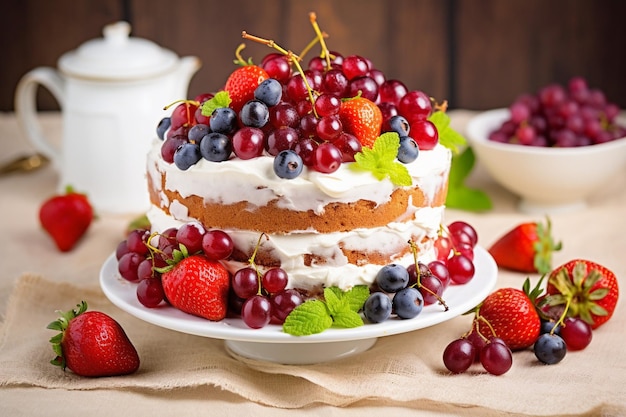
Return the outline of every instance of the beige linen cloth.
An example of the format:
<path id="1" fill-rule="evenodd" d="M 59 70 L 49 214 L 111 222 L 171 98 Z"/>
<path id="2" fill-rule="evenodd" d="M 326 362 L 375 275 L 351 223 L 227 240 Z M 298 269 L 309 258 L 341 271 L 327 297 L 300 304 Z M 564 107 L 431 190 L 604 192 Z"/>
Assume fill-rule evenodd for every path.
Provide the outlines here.
<path id="1" fill-rule="evenodd" d="M 98 286 L 99 268 L 120 239 L 128 218 L 103 215 L 96 221 L 81 244 L 69 254 L 59 254 L 38 228 L 36 214 L 40 201 L 54 191 L 56 176 L 49 167 L 39 172 L 0 179 L 2 231 L 9 234 L 0 239 L 0 315 L 0 415 L 53 415 L 56 402 L 71 401 L 73 409 L 88 410 L 89 415 L 105 415 L 114 407 L 140 415 L 163 411 L 189 413 L 201 410 L 217 415 L 279 415 L 295 408 L 302 414 L 367 415 L 392 412 L 398 415 L 450 415 L 483 416 L 508 415 L 583 415 L 626 416 L 626 303 L 620 302 L 614 318 L 595 332 L 591 345 L 584 351 L 570 352 L 562 363 L 551 367 L 539 364 L 530 350 L 515 353 L 513 369 L 499 377 L 488 375 L 477 364 L 463 375 L 449 375 L 440 359 L 445 346 L 467 330 L 472 317 L 462 316 L 436 326 L 400 335 L 380 338 L 371 350 L 339 361 L 303 366 L 281 365 L 233 357 L 225 350 L 223 341 L 180 333 L 143 322 L 111 305 Z M 82 378 L 48 364 L 54 355 L 47 340 L 55 333 L 45 326 L 56 317 L 55 310 L 72 309 L 79 300 L 86 300 L 92 310 L 107 312 L 122 324 L 141 356 L 141 367 L 134 375 L 94 379 Z M 621 254 L 626 244 L 625 175 L 603 190 L 587 211 L 552 217 L 554 232 L 566 245 L 554 258 L 557 265 L 575 257 L 585 257 L 603 263 L 619 275 L 621 288 L 626 288 L 626 262 Z M 449 210 L 447 220 L 465 219 L 477 228 L 482 246 L 486 246 L 514 223 L 537 218 L 514 211 L 514 197 L 479 175 L 475 180 L 492 195 L 497 204 L 490 214 L 474 214 Z M 521 287 L 525 275 L 500 271 L 497 285 Z M 3 117 L 0 140 L 5 144 L 8 132 L 15 128 L 10 118 Z M 454 122 L 464 122 L 468 114 L 459 112 Z M 51 118 L 48 122 L 55 128 L 58 119 Z M 36 407 L 38 401 L 48 409 Z"/>

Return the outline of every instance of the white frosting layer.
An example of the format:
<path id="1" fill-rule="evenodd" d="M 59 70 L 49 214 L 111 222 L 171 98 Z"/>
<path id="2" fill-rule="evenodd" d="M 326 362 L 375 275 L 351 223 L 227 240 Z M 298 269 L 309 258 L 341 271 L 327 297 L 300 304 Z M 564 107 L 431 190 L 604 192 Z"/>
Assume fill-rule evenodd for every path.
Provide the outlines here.
<path id="1" fill-rule="evenodd" d="M 253 206 L 265 206 L 271 201 L 276 201 L 279 208 L 300 211 L 312 210 L 316 213 L 322 213 L 325 205 L 333 202 L 347 203 L 363 200 L 372 201 L 378 205 L 388 201 L 395 186 L 387 179 L 380 181 L 369 172 L 359 172 L 351 170 L 348 163 L 344 163 L 335 173 L 325 174 L 305 168 L 300 176 L 290 181 L 277 177 L 273 171 L 273 156 L 264 156 L 248 160 L 234 159 L 218 163 L 202 160 L 187 170 L 182 172 L 175 165 L 167 163 L 160 157 L 161 141 L 156 140 L 148 157 L 148 174 L 155 184 L 160 184 L 162 174 L 166 175 L 165 189 L 176 191 L 184 198 L 193 195 L 201 196 L 206 203 L 214 203 L 228 205 L 243 201 Z M 416 161 L 406 165 L 414 185 L 419 185 L 429 202 L 446 180 L 450 165 L 451 152 L 446 148 L 438 144 L 435 149 L 428 151 L 421 151 Z M 167 207 L 170 203 L 162 193 L 161 206 Z"/>
<path id="2" fill-rule="evenodd" d="M 286 235 L 269 235 L 267 240 L 262 239 L 262 248 L 270 247 L 272 256 L 280 260 L 281 266 L 289 274 L 289 288 L 312 288 L 320 285 L 329 286 L 337 286 L 344 290 L 360 284 L 371 285 L 381 265 L 356 265 L 350 264 L 341 249 L 369 252 L 378 248 L 404 250 L 412 237 L 417 242 L 421 261 L 428 262 L 435 258 L 433 242 L 437 235 L 444 211 L 442 207 L 413 209 L 413 221 L 392 223 L 384 227 L 353 230 L 349 232 L 323 233 L 301 233 Z M 179 227 L 192 219 L 185 218 L 175 219 L 153 205 L 147 214 L 154 231 L 162 231 L 171 227 Z M 255 232 L 235 230 L 225 230 L 232 238 L 236 247 L 246 252 L 251 251 L 259 240 L 259 233 Z M 311 254 L 326 258 L 323 264 L 304 265 L 305 256 Z M 392 261 L 407 266 L 414 262 L 413 254 Z M 225 262 L 232 273 L 243 266 L 237 262 Z"/>
<path id="3" fill-rule="evenodd" d="M 160 186 L 162 174 L 166 179 L 165 188 L 179 193 L 183 198 L 193 195 L 200 196 L 207 203 L 230 205 L 245 200 L 252 209 L 275 201 L 279 207 L 297 211 L 311 210 L 321 214 L 328 203 L 347 203 L 363 200 L 373 201 L 377 205 L 386 203 L 396 187 L 387 179 L 380 181 L 368 172 L 356 172 L 348 168 L 349 164 L 342 164 L 339 170 L 331 174 L 324 174 L 305 168 L 299 177 L 289 180 L 278 178 L 273 171 L 273 157 L 265 156 L 249 160 L 233 159 L 219 163 L 202 160 L 185 172 L 164 161 L 160 155 L 161 142 L 156 140 L 148 157 L 148 174 L 155 186 Z M 396 253 L 407 248 L 410 238 L 418 244 L 421 261 L 428 262 L 434 258 L 433 243 L 443 219 L 444 207 L 416 207 L 410 204 L 407 211 L 394 222 L 382 227 L 355 229 L 349 232 L 321 233 L 306 231 L 284 235 L 269 235 L 262 247 L 271 248 L 272 256 L 281 262 L 281 267 L 289 273 L 289 288 L 313 288 L 319 286 L 337 286 L 345 290 L 360 284 L 371 285 L 381 265 L 351 265 L 341 249 L 370 253 L 379 249 L 384 252 Z M 423 191 L 428 205 L 447 180 L 450 167 L 451 152 L 439 144 L 434 150 L 421 151 L 417 160 L 406 166 L 413 181 Z M 147 214 L 155 232 L 171 228 L 196 219 L 189 218 L 187 208 L 178 201 L 170 201 L 160 189 L 160 206 L 169 209 L 169 216 L 159 207 L 153 206 Z M 259 232 L 236 230 L 225 230 L 232 238 L 237 248 L 250 253 L 259 240 Z M 323 264 L 304 265 L 307 254 L 325 259 Z M 413 262 L 413 255 L 409 254 L 393 261 L 407 266 Z M 232 272 L 240 268 L 240 264 L 232 262 L 227 265 Z"/>

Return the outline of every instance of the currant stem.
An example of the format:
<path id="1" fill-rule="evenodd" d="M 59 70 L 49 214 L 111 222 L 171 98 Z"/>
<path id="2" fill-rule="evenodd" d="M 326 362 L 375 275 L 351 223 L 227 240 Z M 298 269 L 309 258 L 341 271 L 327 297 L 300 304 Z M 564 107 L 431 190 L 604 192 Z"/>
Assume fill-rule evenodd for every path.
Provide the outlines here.
<path id="1" fill-rule="evenodd" d="M 448 103 L 445 99 L 442 103 L 438 103 L 435 99 L 431 97 L 431 101 L 433 104 L 433 108 L 437 111 L 441 111 L 445 113 L 446 112 L 448 107 Z"/>
<path id="2" fill-rule="evenodd" d="M 417 247 L 415 243 L 410 239 L 408 242 L 411 248 L 416 268 L 416 281 L 417 279 L 416 285 L 418 289 L 423 289 L 430 294 L 435 297 L 440 304 L 444 307 L 444 311 L 448 311 L 449 309 L 443 298 L 438 295 L 434 292 L 421 284 L 421 274 L 417 259 Z"/>
<path id="3" fill-rule="evenodd" d="M 245 39 L 251 40 L 255 42 L 260 43 L 276 50 L 285 55 L 290 55 L 290 52 L 286 50 L 279 45 L 274 42 L 276 41 L 263 38 L 253 35 L 249 34 L 245 31 L 242 31 L 242 37 Z M 294 54 L 291 54 L 296 57 L 296 59 L 300 60 L 300 58 Z"/>
<path id="4" fill-rule="evenodd" d="M 313 46 L 320 42 L 319 38 L 317 36 L 307 45 L 306 45 L 304 49 L 300 52 L 299 57 L 300 60 L 311 50 Z M 329 37 L 328 36 L 325 32 L 321 34 L 325 37 Z"/>
<path id="5" fill-rule="evenodd" d="M 184 103 L 188 105 L 194 105 L 199 106 L 200 104 L 198 101 L 186 99 L 179 99 L 163 107 L 163 110 L 167 110 L 175 104 Z"/>
<path id="6" fill-rule="evenodd" d="M 251 256 L 248 260 L 250 265 L 255 271 L 257 276 L 258 286 L 257 295 L 262 295 L 262 275 L 259 269 L 257 264 L 255 262 L 255 258 L 257 254 L 259 248 L 261 244 L 261 239 L 265 236 L 267 240 L 269 238 L 265 233 L 261 233 L 258 239 L 257 243 L 253 252 Z"/>
<path id="7" fill-rule="evenodd" d="M 287 56 L 289 59 L 297 69 L 303 80 L 307 89 L 309 99 L 312 105 L 313 105 L 315 101 L 313 95 L 313 91 L 310 85 L 307 80 L 303 70 L 300 64 L 300 57 L 289 50 L 284 49 L 273 41 L 249 34 L 245 31 L 243 31 L 241 36 L 245 39 L 251 40 L 265 45 L 274 49 Z M 315 109 L 315 106 L 313 106 L 313 113 L 317 119 L 318 115 Z"/>
<path id="8" fill-rule="evenodd" d="M 316 34 L 321 46 L 323 55 L 326 61 L 326 67 L 330 70 L 330 56 L 329 51 L 325 42 L 324 37 L 317 22 L 316 12 L 310 12 L 309 15 L 310 21 Z"/>
<path id="9" fill-rule="evenodd" d="M 498 337 L 496 332 L 495 331 L 495 330 L 489 321 L 479 314 L 479 312 L 477 309 L 476 314 L 476 320 L 481 320 L 487 325 L 490 330 L 490 331 L 494 337 Z M 481 334 L 478 330 L 478 327 L 477 330 L 480 336 L 481 336 L 487 340 L 489 340 Z"/>
<path id="10" fill-rule="evenodd" d="M 236 60 L 234 60 L 234 63 L 240 65 L 245 65 L 246 63 L 241 54 L 241 51 L 247 46 L 243 43 L 241 43 L 237 48 L 235 52 Z"/>

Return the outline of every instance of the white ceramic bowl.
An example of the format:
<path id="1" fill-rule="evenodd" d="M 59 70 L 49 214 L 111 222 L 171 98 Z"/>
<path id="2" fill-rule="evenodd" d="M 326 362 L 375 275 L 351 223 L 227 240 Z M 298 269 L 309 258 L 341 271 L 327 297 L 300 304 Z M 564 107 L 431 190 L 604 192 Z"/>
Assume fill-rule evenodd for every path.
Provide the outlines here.
<path id="1" fill-rule="evenodd" d="M 483 165 L 492 177 L 501 185 L 521 198 L 519 209 L 524 212 L 536 214 L 552 214 L 558 212 L 578 210 L 587 207 L 587 199 L 597 191 L 614 176 L 623 174 L 622 170 L 626 165 L 626 137 L 608 143 L 574 148 L 548 148 L 493 142 L 488 139 L 488 135 L 510 116 L 508 109 L 497 109 L 484 112 L 472 118 L 467 127 L 467 139 L 475 154 L 479 164 Z"/>

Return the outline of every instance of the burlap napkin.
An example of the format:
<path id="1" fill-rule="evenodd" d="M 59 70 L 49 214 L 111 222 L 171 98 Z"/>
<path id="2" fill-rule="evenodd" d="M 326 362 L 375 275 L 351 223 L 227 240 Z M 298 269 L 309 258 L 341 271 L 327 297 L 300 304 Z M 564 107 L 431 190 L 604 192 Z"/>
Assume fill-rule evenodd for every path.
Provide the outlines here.
<path id="1" fill-rule="evenodd" d="M 626 412 L 626 390 L 624 386 L 623 363 L 616 368 L 610 356 L 598 357 L 590 353 L 570 355 L 571 359 L 557 368 L 538 365 L 530 352 L 516 353 L 513 370 L 501 377 L 488 376 L 478 368 L 465 375 L 449 375 L 442 364 L 441 354 L 446 344 L 464 331 L 470 318 L 460 317 L 442 325 L 402 335 L 381 338 L 371 350 L 353 357 L 328 363 L 304 366 L 287 366 L 231 357 L 225 350 L 222 341 L 174 332 L 141 321 L 121 311 L 108 301 L 97 287 L 82 288 L 68 284 L 51 282 L 37 276 L 25 275 L 19 279 L 11 297 L 0 333 L 0 386 L 26 385 L 73 390 L 112 389 L 138 389 L 161 390 L 212 385 L 231 392 L 251 401 L 283 408 L 298 408 L 317 403 L 344 406 L 363 400 L 379 399 L 386 403 L 421 402 L 426 408 L 477 407 L 487 415 L 488 410 L 525 410 L 530 414 L 578 414 L 594 409 L 607 415 L 620 410 Z M 128 376 L 92 379 L 79 377 L 48 364 L 53 355 L 48 340 L 54 333 L 45 326 L 56 317 L 55 310 L 73 308 L 79 300 L 86 300 L 92 309 L 108 313 L 121 323 L 138 350 L 142 361 L 138 372 Z M 611 346 L 607 337 L 604 352 L 623 350 L 621 346 Z M 602 381 L 602 390 L 595 388 Z M 621 326 L 610 326 L 616 331 Z"/>

